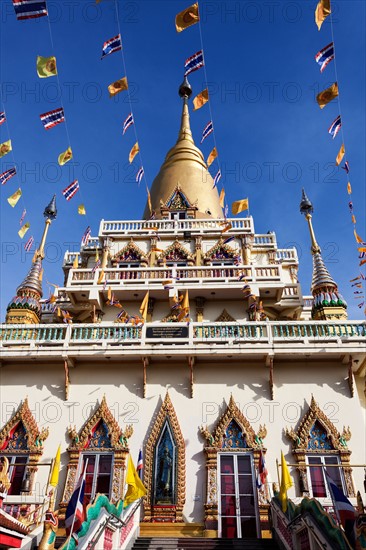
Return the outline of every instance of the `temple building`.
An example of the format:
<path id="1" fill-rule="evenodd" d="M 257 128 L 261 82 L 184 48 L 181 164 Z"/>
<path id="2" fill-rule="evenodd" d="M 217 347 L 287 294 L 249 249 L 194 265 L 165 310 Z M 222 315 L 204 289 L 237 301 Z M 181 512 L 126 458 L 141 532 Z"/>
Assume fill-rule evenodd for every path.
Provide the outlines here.
<path id="1" fill-rule="evenodd" d="M 5 323 L 1 327 L 1 410 L 0 443 L 1 473 L 0 548 L 28 547 L 37 541 L 40 549 L 76 548 L 75 540 L 65 538 L 65 511 L 86 463 L 85 503 L 88 514 L 78 533 L 78 548 L 229 548 L 227 539 L 242 539 L 235 548 L 337 549 L 353 547 L 337 520 L 325 472 L 349 500 L 358 515 L 355 539 L 366 538 L 362 499 L 365 459 L 365 321 L 347 319 L 347 305 L 325 264 L 316 237 L 316 214 L 304 190 L 300 198 L 299 224 L 307 222 L 313 262 L 311 293 L 301 287 L 298 277 L 299 260 L 295 248 L 278 248 L 275 232 L 262 233 L 251 217 L 227 217 L 201 151 L 195 144 L 190 127 L 188 100 L 192 91 L 186 78 L 179 90 L 183 110 L 177 142 L 168 152 L 152 186 L 141 220 L 101 220 L 98 235 L 86 236 L 78 252 L 67 252 L 63 261 L 64 283 L 51 298 L 43 299 L 41 274 L 47 233 L 58 220 L 55 196 L 44 211 L 45 230 L 28 272 L 8 305 Z M 147 495 L 126 507 L 123 503 L 128 456 L 136 463 L 141 449 L 143 459 L 142 478 Z M 287 510 L 283 511 L 279 499 L 281 450 L 285 456 L 292 479 Z M 50 490 L 50 468 L 61 442 L 61 469 L 57 487 Z M 264 461 L 268 475 L 258 484 Z"/>

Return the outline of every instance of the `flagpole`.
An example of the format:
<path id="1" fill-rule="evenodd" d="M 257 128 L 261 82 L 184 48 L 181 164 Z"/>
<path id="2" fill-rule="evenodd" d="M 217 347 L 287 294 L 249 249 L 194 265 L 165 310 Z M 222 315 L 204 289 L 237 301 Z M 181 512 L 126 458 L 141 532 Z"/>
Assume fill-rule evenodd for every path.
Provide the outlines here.
<path id="1" fill-rule="evenodd" d="M 277 475 L 279 487 L 280 490 L 280 480 L 279 467 L 279 463 L 277 458 L 276 457 L 276 463 Z"/>
<path id="2" fill-rule="evenodd" d="M 74 525 L 75 521 L 76 513 L 74 513 L 73 519 L 71 527 L 70 533 L 66 550 L 69 550 L 69 546 L 73 532 Z M 85 474 L 86 476 L 86 472 L 88 464 L 89 458 L 87 458 L 85 465 L 84 471 L 82 475 L 84 477 Z M 78 496 L 78 500 L 79 502 L 81 491 L 82 491 L 83 483 L 84 480 L 82 480 L 82 482 L 80 485 Z"/>

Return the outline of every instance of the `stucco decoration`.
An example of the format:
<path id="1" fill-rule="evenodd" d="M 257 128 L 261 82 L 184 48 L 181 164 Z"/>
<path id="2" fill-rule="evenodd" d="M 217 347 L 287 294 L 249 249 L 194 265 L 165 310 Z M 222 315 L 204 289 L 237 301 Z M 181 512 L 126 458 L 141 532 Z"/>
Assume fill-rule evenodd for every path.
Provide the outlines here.
<path id="1" fill-rule="evenodd" d="M 26 475 L 29 481 L 27 493 L 33 491 L 35 479 L 35 475 L 38 469 L 37 465 L 43 453 L 43 442 L 49 436 L 49 431 L 48 427 L 40 430 L 34 417 L 29 407 L 28 399 L 26 398 L 21 404 L 16 412 L 0 431 L 0 454 L 4 456 L 9 455 L 29 455 Z"/>
<path id="2" fill-rule="evenodd" d="M 114 265 L 121 262 L 138 262 L 144 265 L 148 265 L 148 258 L 146 254 L 136 245 L 132 238 L 131 238 L 130 242 L 119 251 L 117 253 L 111 260 L 112 264 Z"/>
<path id="3" fill-rule="evenodd" d="M 194 258 L 190 251 L 188 250 L 176 239 L 172 244 L 159 255 L 158 260 L 159 263 L 172 262 L 187 262 L 188 265 L 194 265 Z"/>
<path id="4" fill-rule="evenodd" d="M 224 309 L 219 316 L 215 320 L 215 322 L 236 322 L 237 320 L 228 313 L 226 309 Z"/>
<path id="5" fill-rule="evenodd" d="M 145 450 L 144 484 L 147 490 L 146 500 L 144 507 L 144 522 L 183 522 L 183 509 L 185 502 L 185 494 L 186 484 L 185 477 L 186 473 L 185 444 L 184 440 L 175 411 L 168 392 L 167 392 L 164 400 L 158 413 L 152 428 Z M 154 504 L 154 463 L 155 451 L 161 435 L 167 424 L 168 423 L 176 445 L 175 492 L 175 503 L 167 505 L 161 504 Z"/>
<path id="6" fill-rule="evenodd" d="M 309 496 L 309 490 L 305 462 L 305 457 L 307 453 L 324 455 L 329 454 L 337 455 L 340 459 L 347 488 L 348 496 L 355 497 L 355 491 L 352 478 L 352 469 L 349 467 L 351 452 L 348 448 L 348 442 L 352 435 L 349 427 L 343 427 L 342 433 L 337 430 L 335 426 L 320 408 L 312 395 L 309 409 L 304 415 L 299 424 L 296 430 L 292 427 L 284 430 L 286 436 L 292 440 L 292 450 L 299 465 L 298 468 L 300 479 L 300 487 L 303 495 Z"/>
<path id="7" fill-rule="evenodd" d="M 238 256 L 238 252 L 227 244 L 224 244 L 224 240 L 221 236 L 217 243 L 210 249 L 205 253 L 203 258 L 205 264 L 209 264 L 213 261 L 227 260 L 231 260 L 235 261 Z"/>

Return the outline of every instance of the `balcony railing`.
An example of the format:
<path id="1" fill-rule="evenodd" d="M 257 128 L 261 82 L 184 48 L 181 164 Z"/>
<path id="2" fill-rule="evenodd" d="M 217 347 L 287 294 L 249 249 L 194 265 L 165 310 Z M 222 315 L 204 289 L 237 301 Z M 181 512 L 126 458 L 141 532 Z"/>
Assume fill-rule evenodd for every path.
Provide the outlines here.
<path id="1" fill-rule="evenodd" d="M 359 347 L 360 351 L 365 350 L 366 338 L 366 321 L 360 321 L 306 321 L 290 322 L 265 321 L 267 322 L 207 323 L 191 322 L 188 326 L 184 323 L 148 323 L 142 326 L 135 326 L 116 323 L 86 324 L 0 325 L 0 345 L 3 353 L 8 349 L 28 350 L 33 349 L 84 348 L 89 351 L 91 344 L 111 349 L 117 347 L 121 349 L 125 346 L 132 346 L 140 348 L 157 345 L 188 346 L 199 349 L 202 345 L 223 344 L 227 343 L 245 345 L 251 348 L 256 344 L 277 347 L 291 346 L 295 343 L 318 345 L 323 349 L 325 343 L 342 343 L 345 350 L 348 343 Z"/>
<path id="2" fill-rule="evenodd" d="M 189 282 L 198 284 L 212 280 L 214 282 L 236 282 L 240 285 L 239 275 L 244 275 L 247 280 L 251 282 L 274 281 L 281 282 L 281 266 L 271 265 L 265 266 L 245 266 L 241 267 L 231 266 L 221 266 L 179 267 L 174 270 L 174 277 L 178 278 L 180 283 Z M 138 284 L 145 285 L 154 284 L 155 281 L 162 281 L 173 277 L 173 270 L 170 268 L 154 268 L 109 268 L 104 270 L 104 274 L 103 281 L 99 284 L 103 285 L 105 279 L 113 285 L 122 285 Z M 68 278 L 67 286 L 84 285 L 92 285 L 96 284 L 100 275 L 100 268 L 94 274 L 91 269 L 71 269 Z"/>
<path id="3" fill-rule="evenodd" d="M 198 233 L 209 232 L 219 233 L 223 230 L 219 220 L 210 218 L 212 219 L 195 219 L 173 220 L 156 220 L 106 221 L 102 220 L 100 226 L 99 235 L 104 236 L 120 234 L 120 235 L 134 233 L 140 234 L 142 233 L 147 234 L 156 232 L 156 229 L 160 233 L 167 233 L 192 232 Z M 226 220 L 232 224 L 232 228 L 229 233 L 254 233 L 253 221 L 252 218 L 235 219 Z"/>

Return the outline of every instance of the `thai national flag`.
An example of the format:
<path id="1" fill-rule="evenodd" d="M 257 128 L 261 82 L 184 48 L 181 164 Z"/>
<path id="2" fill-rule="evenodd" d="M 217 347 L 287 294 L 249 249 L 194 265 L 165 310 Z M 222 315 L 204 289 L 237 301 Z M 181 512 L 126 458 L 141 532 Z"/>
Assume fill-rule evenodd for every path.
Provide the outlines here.
<path id="1" fill-rule="evenodd" d="M 16 168 L 14 167 L 7 170 L 0 174 L 0 179 L 1 185 L 3 185 L 16 174 Z"/>
<path id="2" fill-rule="evenodd" d="M 66 533 L 68 537 L 79 530 L 82 524 L 85 519 L 85 512 L 83 504 L 85 488 L 85 478 L 86 474 L 87 462 L 86 464 L 83 473 L 78 482 L 69 502 L 66 510 L 65 521 Z"/>
<path id="3" fill-rule="evenodd" d="M 139 185 L 144 175 L 144 170 L 142 166 L 138 171 L 136 175 L 136 181 Z"/>
<path id="4" fill-rule="evenodd" d="M 258 488 L 260 488 L 266 483 L 266 479 L 268 474 L 268 472 L 266 468 L 264 457 L 262 451 L 260 451 L 259 461 L 258 466 L 258 470 L 257 479 L 256 483 Z"/>
<path id="5" fill-rule="evenodd" d="M 19 221 L 19 225 L 21 226 L 25 218 L 27 212 L 26 209 L 23 209 L 23 211 L 21 217 Z"/>
<path id="6" fill-rule="evenodd" d="M 204 51 L 200 50 L 190 57 L 185 61 L 185 71 L 184 75 L 186 76 L 192 72 L 195 71 L 204 66 L 203 52 Z"/>
<path id="7" fill-rule="evenodd" d="M 47 130 L 65 121 L 64 112 L 63 108 L 58 108 L 58 109 L 48 112 L 45 113 L 40 115 L 40 117 L 45 129 Z"/>
<path id="8" fill-rule="evenodd" d="M 0 113 L 0 125 L 2 125 L 6 120 L 6 118 L 5 111 L 1 112 Z"/>
<path id="9" fill-rule="evenodd" d="M 213 124 L 211 120 L 206 126 L 203 131 L 202 135 L 201 144 L 213 131 Z"/>
<path id="10" fill-rule="evenodd" d="M 215 176 L 213 182 L 214 180 L 214 184 L 213 187 L 214 189 L 221 178 L 221 170 L 219 169 Z"/>
<path id="11" fill-rule="evenodd" d="M 76 193 L 79 189 L 79 185 L 78 180 L 74 180 L 69 186 L 62 191 L 62 193 L 68 202 Z"/>
<path id="12" fill-rule="evenodd" d="M 130 113 L 125 120 L 123 124 L 123 136 L 127 130 L 134 122 L 133 116 L 132 113 Z"/>
<path id="13" fill-rule="evenodd" d="M 351 503 L 330 477 L 326 471 L 325 476 L 336 513 L 343 527 L 345 528 L 347 522 L 353 522 L 356 518 L 356 514 L 355 509 Z"/>
<path id="14" fill-rule="evenodd" d="M 81 241 L 81 245 L 84 246 L 88 243 L 91 234 L 91 230 L 90 226 L 88 226 L 85 231 L 82 237 Z"/>
<path id="15" fill-rule="evenodd" d="M 102 55 L 101 59 L 102 59 L 106 56 L 122 49 L 121 35 L 119 33 L 118 35 L 104 42 L 102 50 Z"/>
<path id="16" fill-rule="evenodd" d="M 102 260 L 98 259 L 95 264 L 92 270 L 92 273 L 95 273 L 97 269 L 99 269 L 101 265 L 101 261 Z"/>
<path id="17" fill-rule="evenodd" d="M 34 240 L 33 236 L 31 236 L 25 244 L 24 246 L 24 250 L 27 252 L 29 252 L 33 246 Z"/>
<path id="18" fill-rule="evenodd" d="M 347 174 L 350 172 L 350 168 L 349 163 L 348 161 L 345 161 L 345 163 L 343 167 L 340 167 L 345 170 Z"/>
<path id="19" fill-rule="evenodd" d="M 335 138 L 340 129 L 342 124 L 340 115 L 338 115 L 338 117 L 334 120 L 329 129 L 328 132 L 329 133 L 332 135 L 333 139 Z"/>
<path id="20" fill-rule="evenodd" d="M 138 473 L 140 479 L 142 479 L 143 464 L 143 460 L 142 451 L 140 448 L 139 452 L 137 464 L 137 468 L 136 469 Z"/>
<path id="21" fill-rule="evenodd" d="M 332 41 L 330 44 L 329 44 L 318 52 L 315 57 L 316 62 L 320 65 L 320 72 L 322 73 L 326 67 L 334 58 L 334 45 Z"/>
<path id="22" fill-rule="evenodd" d="M 16 14 L 17 20 L 22 20 L 34 18 L 38 18 L 43 16 L 47 16 L 48 14 L 45 0 L 42 1 L 38 0 L 13 0 L 13 5 Z"/>

